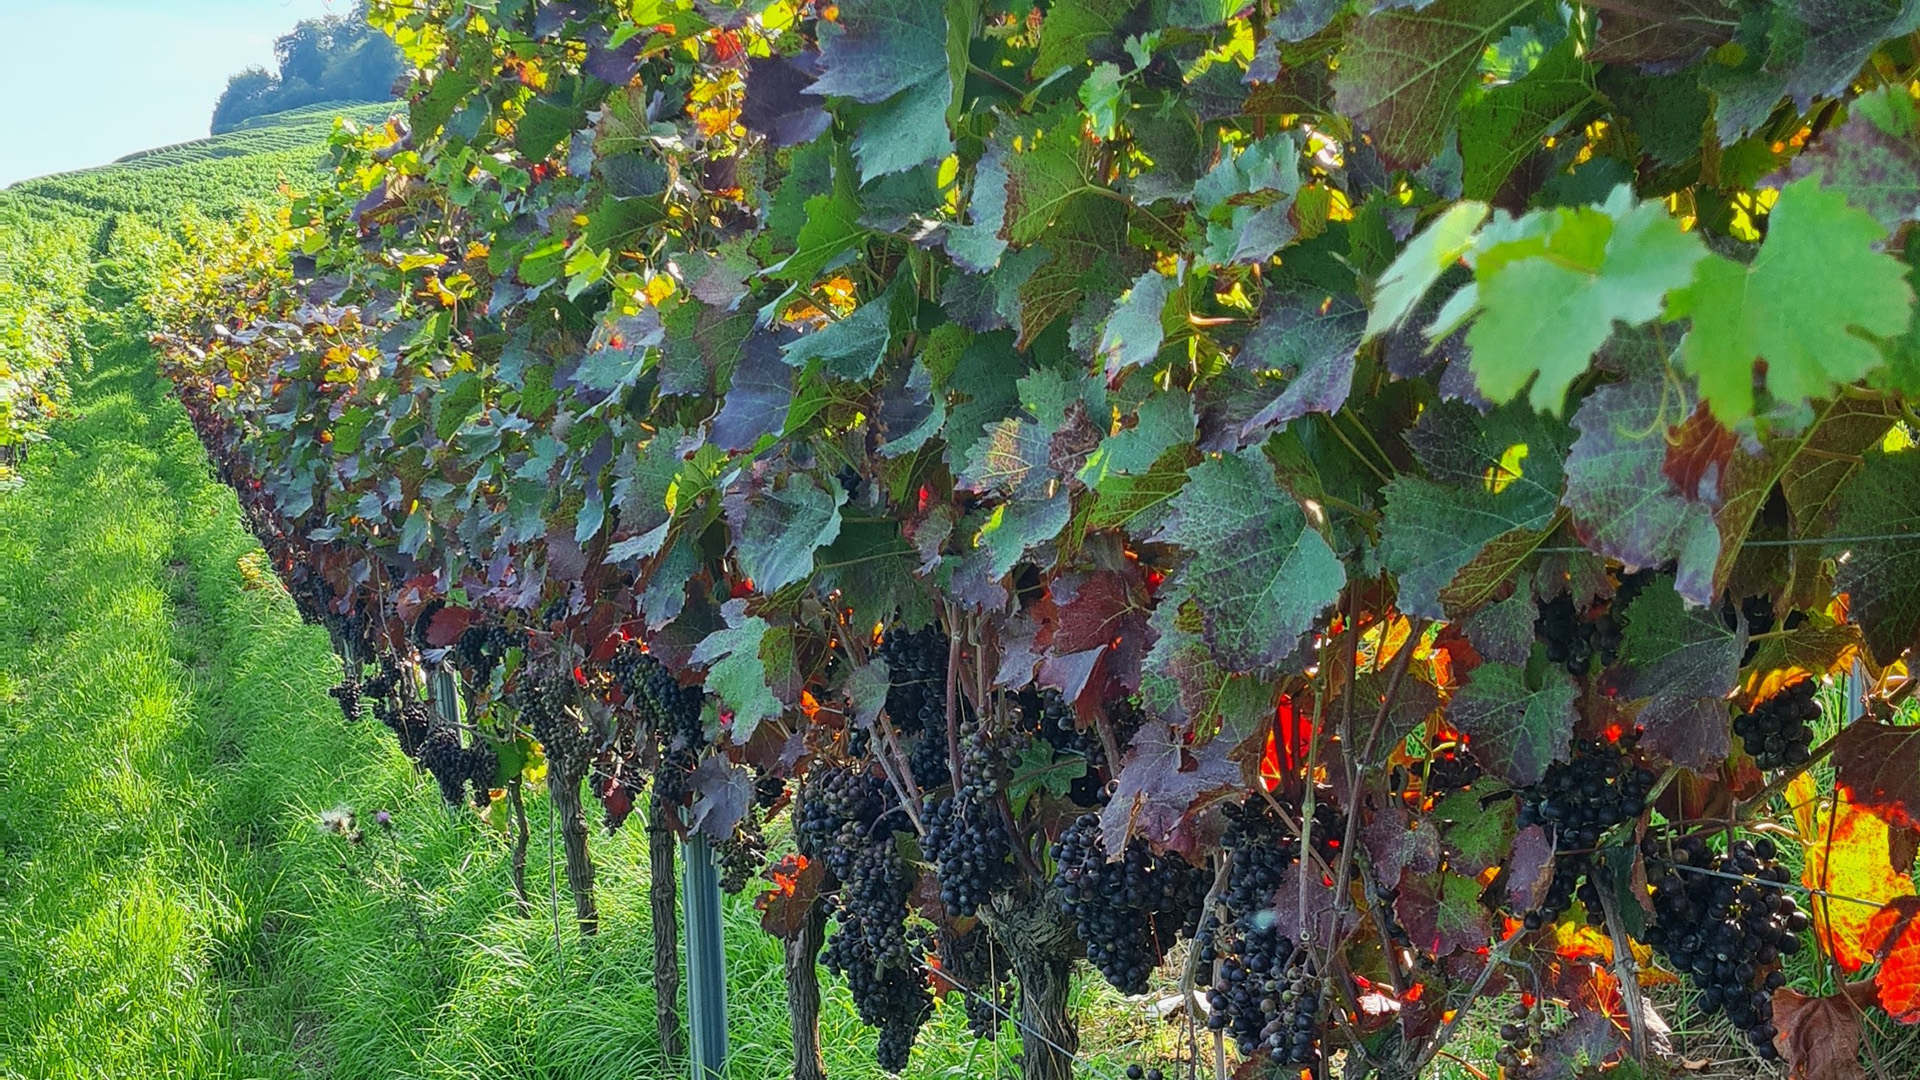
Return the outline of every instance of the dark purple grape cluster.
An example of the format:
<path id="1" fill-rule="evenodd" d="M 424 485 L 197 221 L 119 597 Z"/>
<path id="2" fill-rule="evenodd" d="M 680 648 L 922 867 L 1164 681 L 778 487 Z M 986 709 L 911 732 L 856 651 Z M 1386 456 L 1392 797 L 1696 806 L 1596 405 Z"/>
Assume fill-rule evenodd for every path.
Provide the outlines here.
<path id="1" fill-rule="evenodd" d="M 726 893 L 737 895 L 757 876 L 767 863 L 768 843 L 758 814 L 750 811 L 729 838 L 714 845 L 715 854 L 719 865 L 721 887 Z"/>
<path id="2" fill-rule="evenodd" d="M 527 639 L 526 631 L 491 623 L 469 625 L 456 642 L 453 651 L 454 659 L 478 685 L 484 686 L 490 683 L 494 671 L 511 649 L 524 647 Z"/>
<path id="3" fill-rule="evenodd" d="M 1598 925 L 1604 918 L 1597 885 L 1592 879 L 1593 851 L 1607 830 L 1642 815 L 1657 777 L 1633 758 L 1634 736 L 1629 735 L 1616 742 L 1605 740 L 1579 740 L 1570 760 L 1552 763 L 1539 784 L 1520 790 L 1517 823 L 1521 828 L 1540 823 L 1552 837 L 1557 852 L 1547 895 L 1538 908 L 1523 914 L 1527 929 L 1536 929 L 1558 919 L 1578 897 L 1585 907 L 1589 922 Z"/>
<path id="4" fill-rule="evenodd" d="M 1243 918 L 1226 931 L 1228 941 L 1209 995 L 1209 1027 L 1232 1036 L 1243 1056 L 1263 1055 L 1274 1065 L 1310 1065 L 1320 1060 L 1321 984 L 1308 958 L 1296 951 L 1294 943 L 1279 932 L 1270 913 Z"/>
<path id="5" fill-rule="evenodd" d="M 361 702 L 362 688 L 359 678 L 349 676 L 340 683 L 330 688 L 328 692 L 338 703 L 344 718 L 350 722 L 356 722 L 361 719 L 362 713 Z"/>
<path id="6" fill-rule="evenodd" d="M 1077 935 L 1085 947 L 1089 961 L 1123 994 L 1145 993 L 1149 978 L 1180 934 L 1194 932 L 1208 887 L 1205 873 L 1174 854 L 1155 855 L 1143 839 L 1132 839 L 1118 862 L 1108 862 L 1098 814 L 1085 814 L 1070 825 L 1052 847 L 1056 885 L 1061 889 L 1064 912 L 1075 920 Z"/>
<path id="7" fill-rule="evenodd" d="M 1483 774 L 1482 766 L 1469 747 L 1459 743 L 1451 743 L 1434 749 L 1425 759 L 1425 777 L 1423 793 L 1432 796 L 1447 792 L 1470 788 Z"/>
<path id="8" fill-rule="evenodd" d="M 932 1015 L 933 1001 L 928 982 L 918 965 L 901 966 L 876 963 L 861 945 L 866 937 L 857 924 L 857 917 L 843 911 L 840 929 L 828 943 L 823 957 L 828 968 L 846 980 L 862 1022 L 879 1030 L 875 1061 L 884 1072 L 898 1073 L 907 1065 L 918 1031 Z"/>
<path id="9" fill-rule="evenodd" d="M 947 636 L 939 627 L 931 625 L 915 631 L 896 628 L 885 633 L 877 651 L 878 657 L 886 663 L 890 681 L 884 707 L 895 730 L 903 736 L 938 731 L 943 739 L 946 728 L 946 690 L 949 643 Z"/>
<path id="10" fill-rule="evenodd" d="M 399 741 L 403 751 L 410 757 L 418 757 L 421 748 L 429 734 L 430 722 L 428 706 L 423 701 L 405 701 L 397 709 L 389 707 L 384 710 L 383 720 Z"/>
<path id="11" fill-rule="evenodd" d="M 962 996 L 970 1032 L 977 1038 L 991 1041 L 997 1038 L 1004 1017 L 1013 1015 L 1016 999 L 1010 956 L 993 938 L 984 925 L 977 924 L 964 935 L 942 933 L 939 949 L 940 971 L 947 976 L 946 983 Z"/>
<path id="12" fill-rule="evenodd" d="M 1647 930 L 1647 942 L 1700 989 L 1699 1008 L 1708 1015 L 1721 1011 L 1745 1033 L 1758 1057 L 1775 1058 L 1772 992 L 1786 984 L 1780 961 L 1799 952 L 1810 920 L 1783 888 L 1793 875 L 1775 861 L 1779 853 L 1772 839 L 1735 840 L 1724 855 L 1710 849 L 1703 837 L 1690 836 L 1666 845 L 1652 836 L 1642 843 L 1653 888 L 1654 917 Z"/>
<path id="13" fill-rule="evenodd" d="M 1814 734 L 1811 725 L 1820 719 L 1822 711 L 1816 696 L 1819 683 L 1808 677 L 1788 685 L 1735 719 L 1733 729 L 1760 769 L 1796 768 L 1810 760 Z"/>
<path id="14" fill-rule="evenodd" d="M 993 893 L 1009 887 L 1018 877 L 1011 843 L 995 806 L 957 797 L 928 795 L 921 815 L 925 831 L 921 848 L 936 867 L 943 906 L 955 917 L 973 917 Z"/>
<path id="15" fill-rule="evenodd" d="M 1506 1018 L 1498 1031 L 1503 1045 L 1494 1058 L 1505 1076 L 1518 1079 L 1531 1075 L 1540 1063 L 1538 1055 L 1543 1026 L 1541 1011 L 1522 1001 L 1516 1001 L 1507 1009 Z"/>
<path id="16" fill-rule="evenodd" d="M 756 777 L 754 798 L 756 807 L 764 811 L 770 811 L 785 797 L 788 791 L 787 779 L 770 772 L 761 772 Z"/>
<path id="17" fill-rule="evenodd" d="M 1267 909 L 1286 872 L 1299 858 L 1299 841 L 1265 799 L 1255 793 L 1238 804 L 1230 804 L 1222 809 L 1228 824 L 1222 843 L 1231 858 L 1227 884 L 1222 898 L 1231 917 L 1240 918 Z M 1344 837 L 1346 824 L 1333 803 L 1330 790 L 1321 792 L 1325 797 L 1316 799 L 1312 832 L 1315 851 L 1330 866 L 1337 862 L 1339 846 Z"/>
<path id="18" fill-rule="evenodd" d="M 491 801 L 491 789 L 498 767 L 497 752 L 483 740 L 477 740 L 471 748 L 463 746 L 459 729 L 450 723 L 432 726 L 419 744 L 416 760 L 435 779 L 444 802 L 456 806 L 466 800 L 469 784 L 472 790 L 472 801 L 476 807 L 483 808 Z"/>
<path id="19" fill-rule="evenodd" d="M 1577 608 L 1570 593 L 1562 593 L 1539 605 L 1535 626 L 1536 637 L 1544 644 L 1547 659 L 1575 676 L 1588 674 L 1595 657 L 1603 668 L 1614 663 L 1623 640 L 1626 609 L 1652 579 L 1651 570 L 1622 575 L 1610 603 L 1585 612 Z"/>
<path id="20" fill-rule="evenodd" d="M 584 769 L 593 749 L 588 734 L 573 711 L 569 710 L 558 689 L 548 683 L 534 682 L 517 687 L 511 699 L 519 710 L 520 720 L 542 747 L 551 766 L 565 775 L 578 776 Z"/>
<path id="21" fill-rule="evenodd" d="M 609 663 L 609 670 L 639 716 L 648 737 L 657 741 L 659 752 L 654 777 L 656 796 L 677 804 L 690 793 L 691 777 L 708 742 L 703 719 L 704 690 L 700 685 L 684 686 L 658 658 L 629 642 L 624 644 Z"/>
<path id="22" fill-rule="evenodd" d="M 1099 732 L 1091 728 L 1081 729 L 1075 711 L 1056 689 L 1045 688 L 1024 690 L 1016 700 L 1020 708 L 1024 728 L 1036 734 L 1057 752 L 1078 754 L 1086 759 L 1087 767 L 1083 775 L 1073 780 L 1068 792 L 1069 799 L 1077 806 L 1090 809 L 1105 803 L 1105 783 L 1112 773 Z M 1123 744 L 1132 737 L 1140 722 L 1137 706 L 1123 699 L 1107 708 L 1108 721 L 1116 739 Z"/>

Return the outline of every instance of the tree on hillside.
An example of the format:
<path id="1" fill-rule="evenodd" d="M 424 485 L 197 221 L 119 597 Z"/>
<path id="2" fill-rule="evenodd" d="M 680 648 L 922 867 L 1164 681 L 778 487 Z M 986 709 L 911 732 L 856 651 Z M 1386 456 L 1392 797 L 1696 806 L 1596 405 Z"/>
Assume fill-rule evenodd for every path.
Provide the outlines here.
<path id="1" fill-rule="evenodd" d="M 348 15 L 303 20 L 275 42 L 276 73 L 255 65 L 233 76 L 212 111 L 211 134 L 230 131 L 252 117 L 298 108 L 325 101 L 380 100 L 391 97 L 393 85 L 405 69 L 393 41 L 369 27 L 364 0 Z"/>

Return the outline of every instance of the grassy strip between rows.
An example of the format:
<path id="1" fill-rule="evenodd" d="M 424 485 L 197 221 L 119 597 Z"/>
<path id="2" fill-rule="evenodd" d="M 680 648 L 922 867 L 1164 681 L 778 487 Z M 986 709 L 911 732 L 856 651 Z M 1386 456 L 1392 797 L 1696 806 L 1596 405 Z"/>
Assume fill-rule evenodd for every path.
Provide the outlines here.
<path id="1" fill-rule="evenodd" d="M 486 820 L 447 810 L 375 722 L 348 725 L 325 692 L 337 669 L 320 631 L 300 625 L 289 600 L 264 572 L 230 495 L 207 476 L 205 458 L 132 327 L 100 327 L 97 369 L 75 375 L 75 407 L 27 464 L 23 489 L 0 498 L 0 1075 L 8 1078 L 643 1077 L 678 1074 L 654 1049 L 643 835 L 636 830 L 596 839 L 605 930 L 591 942 L 555 929 L 544 908 L 530 921 L 512 915 L 503 841 Z M 778 944 L 759 930 L 749 903 L 728 902 L 733 1076 L 772 1079 L 791 1069 Z M 924 1033 L 910 1076 L 979 1076 L 1012 1071 L 1015 1043 L 971 1040 L 955 998 Z M 822 1026 L 831 1076 L 873 1077 L 872 1033 L 858 1025 L 844 990 L 830 989 Z M 1088 1073 L 1113 1076 L 1145 1029 L 1137 1014 L 1090 985 L 1083 1017 L 1090 1043 L 1118 1051 Z M 352 809 L 365 836 L 358 844 L 321 826 L 324 811 Z M 530 798 L 537 864 L 548 834 L 544 799 Z"/>

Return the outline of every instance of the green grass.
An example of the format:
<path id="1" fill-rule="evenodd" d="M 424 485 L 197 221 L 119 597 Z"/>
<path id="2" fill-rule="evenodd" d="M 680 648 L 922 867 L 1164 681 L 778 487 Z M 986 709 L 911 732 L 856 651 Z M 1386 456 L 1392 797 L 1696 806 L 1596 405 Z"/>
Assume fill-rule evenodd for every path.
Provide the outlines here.
<path id="1" fill-rule="evenodd" d="M 325 692 L 337 670 L 322 633 L 300 623 L 285 593 L 242 569 L 253 546 L 230 494 L 207 476 L 205 458 L 132 327 L 103 340 L 91 375 L 77 376 L 73 409 L 26 467 L 26 484 L 0 502 L 0 1077 L 15 1078 L 552 1077 L 579 1080 L 676 1074 L 654 1047 L 643 833 L 595 837 L 604 930 L 591 941 L 563 928 L 557 954 L 545 874 L 545 799 L 531 796 L 538 912 L 530 921 L 513 915 L 503 838 L 473 813 L 447 811 L 377 723 L 347 724 Z M 791 1069 L 779 950 L 745 901 L 728 901 L 733 1076 L 772 1079 Z M 924 1032 L 911 1077 L 1009 1074 L 1015 1047 L 969 1039 L 956 999 Z M 822 1023 L 831 1075 L 874 1078 L 873 1033 L 858 1024 L 844 990 L 830 988 Z M 1111 1076 L 1149 1027 L 1102 987 L 1084 989 L 1088 1035 L 1115 1053 L 1100 1065 Z M 359 845 L 320 827 L 323 810 L 354 809 L 367 836 Z M 371 824 L 380 809 L 393 814 L 391 833 Z"/>

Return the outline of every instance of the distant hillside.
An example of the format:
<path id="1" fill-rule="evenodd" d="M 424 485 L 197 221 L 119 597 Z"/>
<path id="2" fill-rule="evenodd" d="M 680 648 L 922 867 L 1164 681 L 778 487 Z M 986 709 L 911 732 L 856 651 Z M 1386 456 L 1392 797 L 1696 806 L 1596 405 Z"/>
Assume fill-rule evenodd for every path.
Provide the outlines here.
<path id="1" fill-rule="evenodd" d="M 134 211 L 150 217 L 169 215 L 192 205 L 211 215 L 229 214 L 244 204 L 269 197 L 282 180 L 298 183 L 315 176 L 336 117 L 343 116 L 361 123 L 379 123 L 396 108 L 390 103 L 327 103 L 249 119 L 243 128 L 223 135 L 137 152 L 106 166 L 26 180 L 0 191 L 0 209 L 95 215 Z"/>

